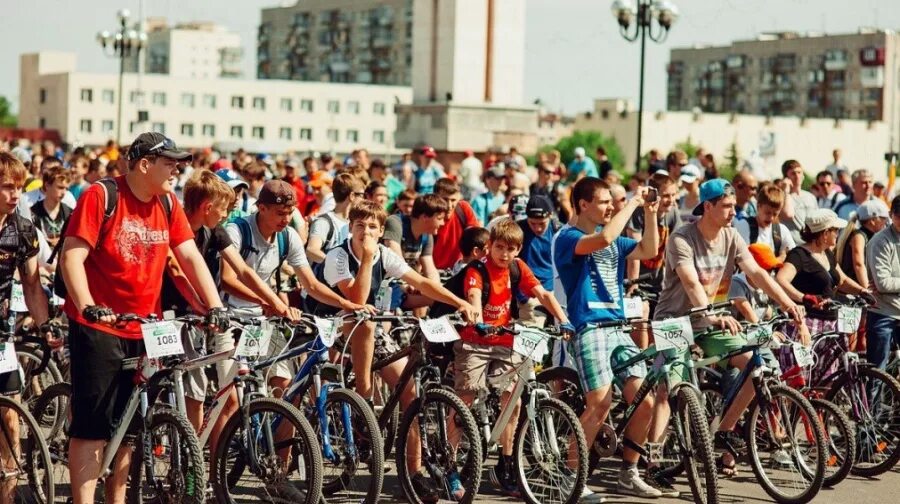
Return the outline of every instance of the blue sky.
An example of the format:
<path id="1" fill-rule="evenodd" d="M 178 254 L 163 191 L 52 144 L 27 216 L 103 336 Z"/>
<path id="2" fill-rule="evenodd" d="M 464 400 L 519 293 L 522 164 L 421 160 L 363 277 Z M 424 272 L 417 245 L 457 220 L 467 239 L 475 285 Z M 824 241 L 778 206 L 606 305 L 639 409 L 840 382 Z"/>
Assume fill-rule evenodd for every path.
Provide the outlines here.
<path id="1" fill-rule="evenodd" d="M 521 0 L 526 10 L 526 47 L 525 90 L 528 101 L 539 98 L 552 109 L 570 113 L 591 109 L 594 97 L 637 97 L 639 45 L 622 40 L 610 11 L 611 0 Z M 670 48 L 704 44 L 726 44 L 732 40 L 753 38 L 761 31 L 810 30 L 837 33 L 854 32 L 861 26 L 900 29 L 900 10 L 894 0 L 674 0 L 682 15 L 664 44 L 647 43 L 646 106 L 650 109 L 665 108 L 665 68 Z M 5 27 L 0 32 L 0 66 L 5 69 L 0 80 L 0 93 L 18 104 L 18 57 L 21 53 L 42 50 L 68 50 L 78 53 L 79 69 L 87 71 L 116 72 L 117 63 L 103 55 L 94 38 L 97 31 L 114 28 L 116 11 L 123 7 L 137 13 L 139 0 L 32 0 L 27 2 L 6 0 L 2 7 Z M 245 74 L 254 76 L 256 31 L 262 7 L 279 5 L 275 0 L 145 0 L 145 16 L 166 16 L 171 21 L 209 20 L 225 25 L 241 34 L 245 48 Z"/>

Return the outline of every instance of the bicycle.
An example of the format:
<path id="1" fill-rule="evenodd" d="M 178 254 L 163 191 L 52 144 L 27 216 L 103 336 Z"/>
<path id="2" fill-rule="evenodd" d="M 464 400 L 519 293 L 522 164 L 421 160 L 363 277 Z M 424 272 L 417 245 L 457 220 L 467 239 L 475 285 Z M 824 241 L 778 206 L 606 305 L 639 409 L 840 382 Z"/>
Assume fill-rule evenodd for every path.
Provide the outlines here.
<path id="1" fill-rule="evenodd" d="M 588 474 L 588 449 L 579 419 L 573 410 L 563 402 L 552 397 L 549 388 L 536 380 L 534 365 L 548 352 L 547 343 L 551 338 L 561 339 L 559 332 L 528 327 L 515 326 L 511 327 L 491 328 L 491 332 L 514 335 L 514 351 L 526 358 L 522 364 L 500 375 L 487 377 L 488 387 L 479 391 L 471 407 L 482 434 L 483 457 L 497 451 L 499 438 L 510 421 L 519 399 L 523 402 L 514 437 L 513 453 L 514 467 L 523 499 L 530 504 L 557 503 L 573 504 L 579 500 L 585 487 Z M 501 393 L 507 389 L 511 380 L 517 380 L 507 404 L 501 411 Z M 488 475 L 497 478 L 492 469 Z"/>

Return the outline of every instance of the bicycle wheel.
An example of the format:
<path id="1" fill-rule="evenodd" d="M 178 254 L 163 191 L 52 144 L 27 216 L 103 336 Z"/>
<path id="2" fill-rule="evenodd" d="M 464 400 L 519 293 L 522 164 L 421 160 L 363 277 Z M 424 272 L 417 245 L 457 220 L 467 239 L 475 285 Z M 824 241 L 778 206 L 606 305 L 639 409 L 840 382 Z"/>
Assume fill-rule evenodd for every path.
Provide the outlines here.
<path id="1" fill-rule="evenodd" d="M 18 344 L 16 350 L 17 357 L 25 377 L 21 397 L 22 404 L 31 412 L 39 396 L 49 387 L 64 380 L 54 359 L 50 359 L 44 371 L 40 374 L 34 374 L 35 369 L 39 366 L 43 356 L 42 352 L 33 345 L 25 344 Z"/>
<path id="2" fill-rule="evenodd" d="M 661 456 L 656 462 L 662 476 L 668 478 L 674 478 L 680 476 L 684 471 L 684 465 L 682 461 L 682 454 L 678 439 L 670 423 L 662 441 Z M 701 401 L 708 425 L 716 415 L 721 413 L 723 398 L 718 383 L 705 382 L 700 385 L 701 393 Z M 677 404 L 675 404 L 672 410 L 676 410 Z"/>
<path id="3" fill-rule="evenodd" d="M 713 504 L 718 502 L 717 478 L 712 440 L 706 415 L 694 390 L 687 387 L 681 387 L 676 394 L 676 406 L 671 427 L 677 442 L 695 502 L 706 504 Z"/>
<path id="4" fill-rule="evenodd" d="M 855 380 L 845 372 L 836 380 L 826 398 L 839 406 L 856 425 L 856 459 L 850 472 L 857 476 L 872 477 L 882 474 L 892 469 L 900 458 L 900 383 L 885 372 L 879 369 L 865 366 L 857 366 Z"/>
<path id="5" fill-rule="evenodd" d="M 579 419 L 572 409 L 557 399 L 545 398 L 538 400 L 533 419 L 526 414 L 521 415 L 514 443 L 514 463 L 523 499 L 529 504 L 575 504 L 580 498 L 586 484 L 588 464 L 588 450 Z"/>
<path id="6" fill-rule="evenodd" d="M 749 451 L 750 465 L 764 491 L 776 501 L 782 504 L 796 504 L 810 502 L 820 490 L 824 480 L 826 452 L 824 432 L 813 407 L 800 392 L 782 385 L 769 385 L 767 397 L 763 402 L 756 400 L 751 405 L 745 428 L 745 435 Z"/>
<path id="7" fill-rule="evenodd" d="M 856 458 L 856 430 L 851 422 L 838 406 L 827 400 L 814 398 L 809 400 L 817 412 L 819 420 L 823 427 L 826 438 L 826 445 L 828 449 L 828 456 L 825 463 L 825 473 L 824 486 L 833 487 L 845 479 L 852 469 L 853 463 Z"/>
<path id="8" fill-rule="evenodd" d="M 21 503 L 52 503 L 55 499 L 55 492 L 53 466 L 47 445 L 40 428 L 34 418 L 21 404 L 9 397 L 0 397 L 0 456 L 5 472 L 0 479 L 0 493 L 5 494 L 0 500 L 11 498 L 10 502 Z"/>
<path id="9" fill-rule="evenodd" d="M 389 456 L 396 440 L 397 431 L 400 421 L 400 408 L 396 404 L 387 418 L 387 424 L 381 429 L 384 446 L 384 455 L 386 459 Z M 375 393 L 375 406 L 376 418 L 380 421 L 384 408 L 391 396 L 391 390 L 387 383 L 379 378 L 376 382 Z"/>
<path id="10" fill-rule="evenodd" d="M 458 396 L 444 389 L 432 388 L 411 404 L 404 413 L 399 432 L 406 433 L 397 439 L 396 464 L 401 487 L 408 501 L 414 504 L 422 504 L 433 501 L 433 496 L 419 495 L 412 483 L 413 474 L 408 467 L 407 447 L 409 449 L 410 434 L 424 432 L 424 437 L 421 441 L 419 453 L 426 478 L 430 481 L 430 486 L 438 490 L 439 499 L 469 503 L 473 501 L 478 492 L 481 478 L 481 445 L 477 424 L 469 409 Z M 448 475 L 455 472 L 460 478 L 466 493 L 458 499 L 453 496 L 448 485 Z M 456 439 L 451 439 L 449 427 L 451 421 L 455 427 Z"/>
<path id="11" fill-rule="evenodd" d="M 59 504 L 71 503 L 73 498 L 71 490 L 68 466 L 68 447 L 69 439 L 68 434 L 71 387 L 68 383 L 62 382 L 49 386 L 38 399 L 34 407 L 34 417 L 45 438 L 51 459 L 55 490 L 55 502 Z M 104 502 L 103 484 L 98 484 L 95 493 L 95 502 Z"/>
<path id="12" fill-rule="evenodd" d="M 127 500 L 131 503 L 149 502 L 156 503 L 176 501 L 191 504 L 201 504 L 205 503 L 206 475 L 203 454 L 192 426 L 183 415 L 167 407 L 156 406 L 152 411 L 149 423 L 149 446 L 144 445 L 144 428 L 142 424 L 135 440 L 136 446 L 132 456 L 127 493 Z M 151 456 L 152 474 L 146 467 L 146 455 Z"/>
<path id="13" fill-rule="evenodd" d="M 322 496 L 322 462 L 315 434 L 308 422 L 296 408 L 283 400 L 271 398 L 258 398 L 249 403 L 245 416 L 239 413 L 229 419 L 215 448 L 215 457 L 211 473 L 212 485 L 218 502 L 226 503 L 259 502 L 316 504 Z"/>
<path id="14" fill-rule="evenodd" d="M 359 395 L 348 389 L 341 388 L 329 391 L 325 404 L 325 414 L 320 417 L 315 407 L 308 407 L 308 416 L 319 441 L 323 448 L 323 492 L 329 503 L 354 502 L 376 503 L 379 498 L 384 478 L 384 448 L 380 430 L 373 411 Z"/>

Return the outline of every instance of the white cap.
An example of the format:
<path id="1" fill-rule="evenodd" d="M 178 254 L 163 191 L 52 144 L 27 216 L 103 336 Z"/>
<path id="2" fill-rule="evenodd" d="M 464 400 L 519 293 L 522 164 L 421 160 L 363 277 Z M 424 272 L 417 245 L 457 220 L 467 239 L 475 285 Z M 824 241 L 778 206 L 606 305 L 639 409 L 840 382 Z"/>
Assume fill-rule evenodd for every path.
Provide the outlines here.
<path id="1" fill-rule="evenodd" d="M 692 183 L 698 180 L 700 176 L 700 171 L 698 167 L 692 164 L 687 164 L 681 168 L 680 173 L 680 180 L 685 183 Z"/>
<path id="2" fill-rule="evenodd" d="M 584 148 L 582 147 L 576 147 L 574 150 L 574 155 L 577 157 L 582 158 L 586 156 L 586 152 Z"/>

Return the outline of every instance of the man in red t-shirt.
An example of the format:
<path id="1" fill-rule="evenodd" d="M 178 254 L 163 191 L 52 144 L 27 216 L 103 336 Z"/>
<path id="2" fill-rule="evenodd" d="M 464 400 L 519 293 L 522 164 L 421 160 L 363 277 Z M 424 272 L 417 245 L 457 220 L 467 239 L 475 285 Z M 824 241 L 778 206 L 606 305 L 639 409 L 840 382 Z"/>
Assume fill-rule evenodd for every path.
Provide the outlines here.
<path id="1" fill-rule="evenodd" d="M 435 265 L 438 270 L 450 269 L 463 257 L 459 247 L 459 243 L 464 230 L 471 227 L 481 227 L 482 225 L 477 218 L 468 202 L 462 200 L 462 195 L 458 183 L 448 178 L 442 178 L 437 181 L 434 188 L 434 193 L 448 200 L 450 207 L 447 220 L 435 236 L 433 257 Z"/>
<path id="2" fill-rule="evenodd" d="M 188 279 L 209 311 L 206 321 L 213 327 L 227 327 L 227 320 L 213 280 L 195 243 L 192 231 L 182 208 L 174 196 L 171 182 L 181 162 L 189 162 L 191 155 L 176 148 L 174 142 L 159 133 L 143 133 L 133 142 L 127 154 L 128 174 L 115 178 L 117 201 L 114 211 L 107 220 L 104 216 L 108 196 L 106 187 L 98 183 L 85 190 L 76 209 L 70 217 L 61 259 L 62 272 L 68 292 L 64 309 L 69 319 L 72 393 L 72 420 L 70 431 L 69 464 L 74 504 L 87 504 L 93 502 L 103 449 L 123 413 L 133 387 L 133 371 L 121 371 L 121 360 L 141 356 L 144 352 L 140 325 L 135 323 L 113 327 L 117 314 L 161 315 L 160 292 L 169 249 L 173 252 Z M 106 502 L 123 502 L 131 449 L 122 447 L 113 465 L 113 474 L 106 482 Z M 170 212 L 166 209 L 163 199 L 167 199 Z"/>

